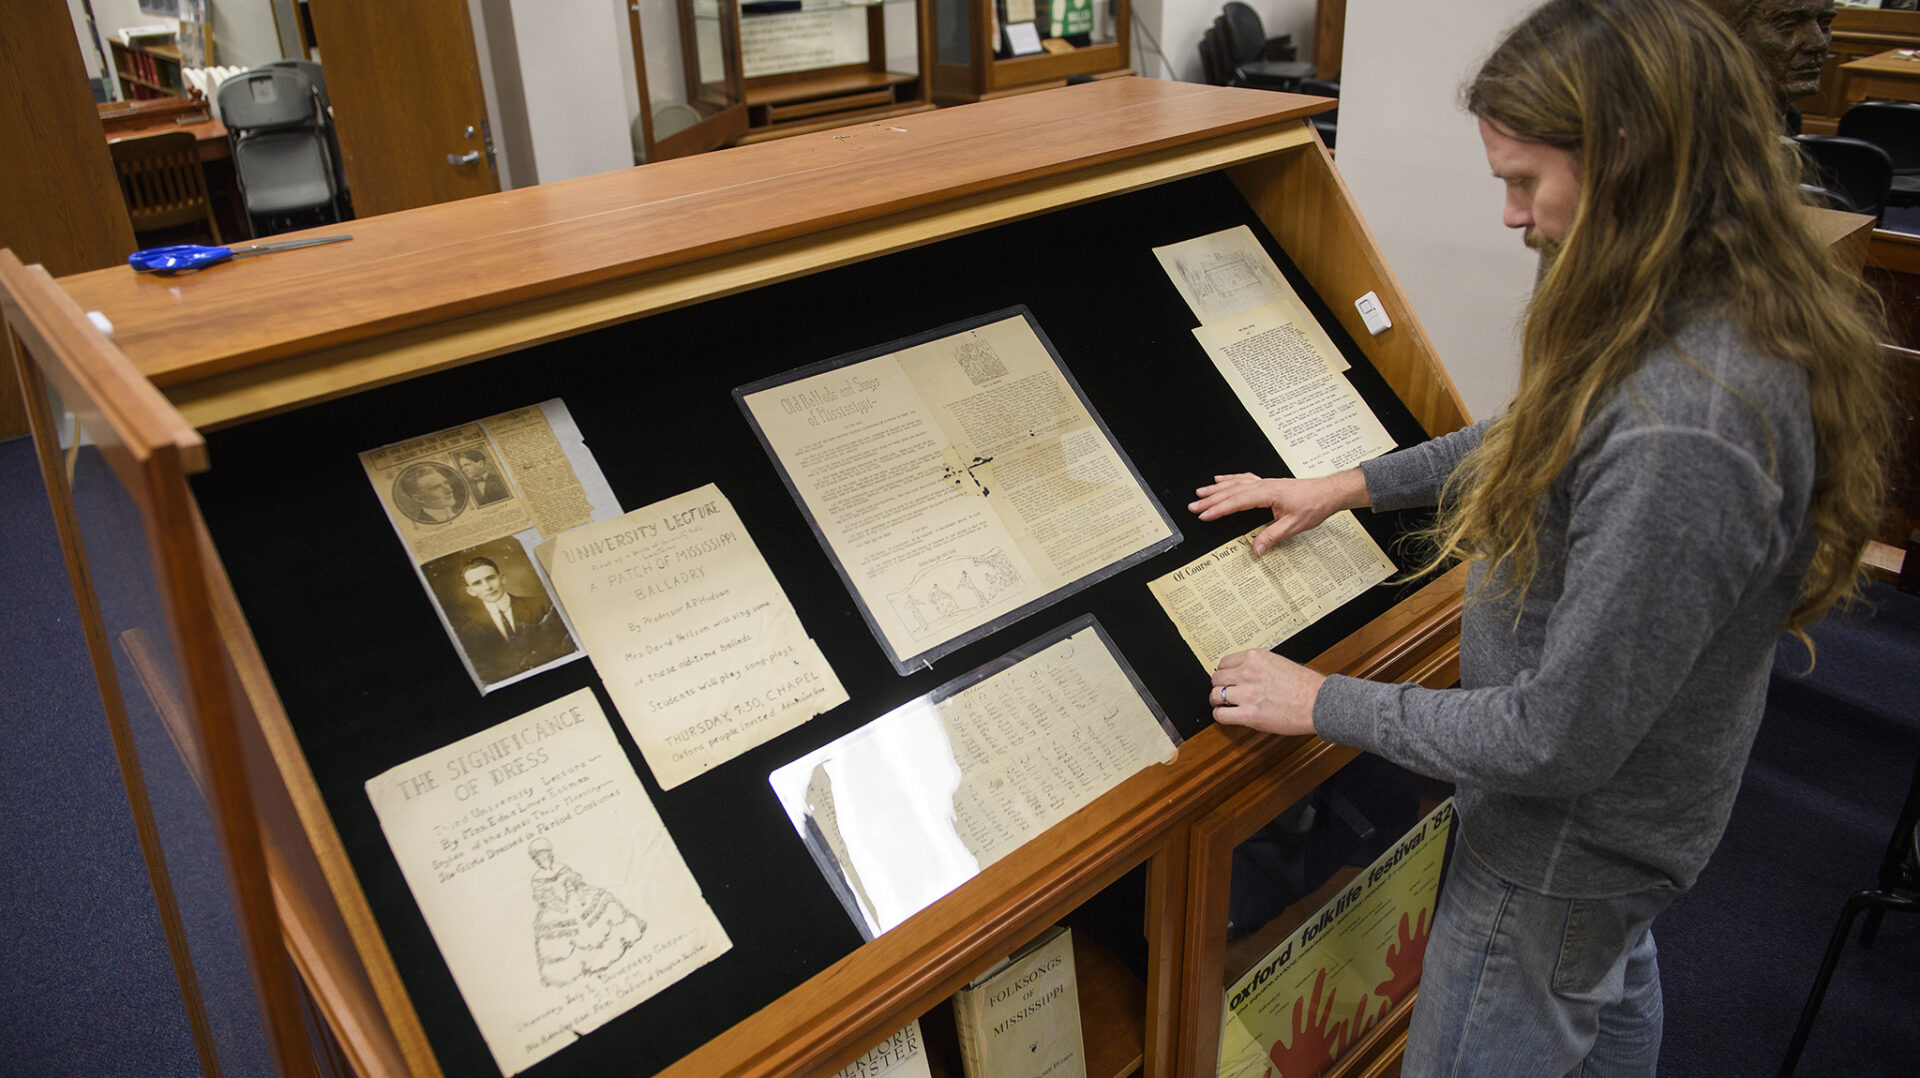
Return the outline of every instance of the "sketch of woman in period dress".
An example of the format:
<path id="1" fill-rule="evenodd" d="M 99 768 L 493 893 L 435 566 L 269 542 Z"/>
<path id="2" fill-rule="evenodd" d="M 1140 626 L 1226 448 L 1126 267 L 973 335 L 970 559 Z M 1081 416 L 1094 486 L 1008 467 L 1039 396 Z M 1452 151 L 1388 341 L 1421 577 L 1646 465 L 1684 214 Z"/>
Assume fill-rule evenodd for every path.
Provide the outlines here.
<path id="1" fill-rule="evenodd" d="M 588 884 L 579 872 L 556 860 L 551 842 L 542 836 L 529 842 L 528 851 L 537 868 L 530 884 L 537 909 L 534 921 L 535 950 L 542 982 L 553 987 L 567 985 L 586 973 L 604 973 L 644 934 L 646 925 L 605 890 Z"/>

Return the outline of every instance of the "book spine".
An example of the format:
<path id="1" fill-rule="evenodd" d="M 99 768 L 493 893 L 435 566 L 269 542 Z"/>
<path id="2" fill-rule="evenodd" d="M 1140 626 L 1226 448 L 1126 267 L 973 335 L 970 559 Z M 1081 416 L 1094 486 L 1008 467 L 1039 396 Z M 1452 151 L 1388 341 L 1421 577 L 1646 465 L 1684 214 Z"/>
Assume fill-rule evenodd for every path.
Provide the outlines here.
<path id="1" fill-rule="evenodd" d="M 986 1078 L 982 1071 L 982 1051 L 984 990 L 963 988 L 952 998 L 957 1040 L 962 1060 L 963 1071 L 967 1078 Z"/>

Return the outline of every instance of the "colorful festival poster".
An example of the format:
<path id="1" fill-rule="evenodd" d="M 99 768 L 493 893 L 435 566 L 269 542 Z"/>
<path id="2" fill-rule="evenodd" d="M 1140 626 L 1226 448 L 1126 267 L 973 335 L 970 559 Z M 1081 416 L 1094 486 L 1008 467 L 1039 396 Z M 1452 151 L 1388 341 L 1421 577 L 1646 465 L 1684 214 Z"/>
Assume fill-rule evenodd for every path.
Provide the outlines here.
<path id="1" fill-rule="evenodd" d="M 1418 983 L 1454 808 L 1450 797 L 1225 991 L 1218 1074 L 1223 1078 L 1316 1078 L 1388 1015 Z"/>

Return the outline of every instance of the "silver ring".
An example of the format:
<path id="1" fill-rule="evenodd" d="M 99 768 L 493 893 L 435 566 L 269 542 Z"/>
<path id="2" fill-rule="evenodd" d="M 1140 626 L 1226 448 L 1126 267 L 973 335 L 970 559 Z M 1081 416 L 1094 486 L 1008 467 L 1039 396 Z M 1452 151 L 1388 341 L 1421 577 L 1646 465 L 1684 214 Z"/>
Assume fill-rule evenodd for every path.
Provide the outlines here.
<path id="1" fill-rule="evenodd" d="M 1227 690 L 1230 686 L 1224 685 L 1220 687 L 1220 707 L 1230 706 L 1227 697 Z"/>

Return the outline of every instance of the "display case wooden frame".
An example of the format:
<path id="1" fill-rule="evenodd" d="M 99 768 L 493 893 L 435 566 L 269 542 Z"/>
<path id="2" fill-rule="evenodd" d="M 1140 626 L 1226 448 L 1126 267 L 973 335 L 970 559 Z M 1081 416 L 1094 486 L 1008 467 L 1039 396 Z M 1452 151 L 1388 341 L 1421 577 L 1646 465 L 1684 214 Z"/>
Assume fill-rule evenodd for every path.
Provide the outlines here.
<path id="1" fill-rule="evenodd" d="M 158 570 L 186 610 L 171 630 L 190 670 L 195 721 L 239 746 L 207 761 L 206 786 L 250 795 L 219 801 L 218 812 L 238 832 L 257 829 L 264 856 L 234 868 L 275 1029 L 286 1030 L 279 969 L 296 968 L 325 1051 L 310 1054 L 281 1036 L 280 1066 L 291 1073 L 334 1064 L 362 1074 L 442 1073 L 348 859 L 219 558 L 183 482 L 199 466 L 192 429 L 215 430 L 678 307 L 1185 178 L 1221 172 L 1232 181 L 1427 434 L 1463 426 L 1467 413 L 1321 144 L 1305 121 L 1312 98 L 1125 78 L 928 114 L 903 125 L 810 135 L 356 222 L 354 242 L 310 249 L 301 260 L 250 259 L 244 271 L 161 281 L 118 268 L 59 280 L 0 255 L 0 289 L 25 377 L 55 379 L 91 436 L 124 442 L 128 489 L 164 489 L 181 510 L 148 520 Z M 1335 771 L 1348 753 L 1317 741 L 1209 727 L 1187 741 L 1174 763 L 1136 775 L 911 919 L 797 986 L 663 1071 L 672 1077 L 828 1073 L 944 999 L 991 962 L 1144 864 L 1150 965 L 1142 1025 L 1145 1075 L 1190 1073 L 1199 1036 L 1217 1032 L 1218 992 L 1196 991 L 1194 915 L 1224 902 L 1216 870 L 1189 867 L 1196 828 L 1243 788 L 1277 782 L 1279 804 Z M 1447 575 L 1412 593 L 1314 661 L 1321 670 L 1444 682 L 1456 655 L 1460 579 Z M 1377 337 L 1366 332 L 1347 298 L 1376 292 L 1394 327 Z M 60 498 L 59 434 L 36 424 L 56 504 Z M 83 607 L 86 551 L 68 517 L 60 517 Z M 141 417 L 155 428 L 100 426 L 76 402 Z M 101 311 L 115 329 L 111 342 L 87 323 L 84 312 Z"/>
<path id="2" fill-rule="evenodd" d="M 978 101 L 1065 85 L 1069 79 L 1114 77 L 1131 74 L 1131 0 L 1114 0 L 1113 38 L 1059 53 L 1047 52 L 1020 57 L 996 58 L 996 0 L 929 0 L 929 17 L 937 28 L 953 22 L 965 22 L 967 50 L 963 60 L 944 48 L 939 29 L 934 30 L 932 92 L 934 103 L 946 105 Z"/>
<path id="3" fill-rule="evenodd" d="M 1201 1001 L 1220 1000 L 1226 980 L 1225 958 L 1234 849 L 1358 754 L 1352 748 L 1316 742 L 1312 757 L 1302 752 L 1302 766 L 1270 770 L 1249 782 L 1191 828 L 1188 867 L 1188 906 L 1181 998 L 1195 1003 L 1182 1011 L 1177 1075 L 1210 1076 L 1217 1073 L 1222 1006 L 1204 1007 Z M 1444 688 L 1459 682 L 1458 642 L 1440 648 L 1400 647 L 1366 661 L 1343 650 L 1360 642 L 1351 640 L 1323 654 L 1317 664 L 1331 669 L 1370 664 L 1373 678 Z M 1362 1038 L 1331 1073 L 1339 1078 L 1374 1074 L 1383 1061 L 1400 1057 L 1414 996 L 1410 995 Z M 1424 609 L 1425 626 L 1410 626 L 1404 640 L 1421 640 L 1457 624 L 1459 609 L 1449 603 Z M 1462 592 L 1466 567 L 1462 564 L 1428 585 L 1437 596 L 1458 597 Z"/>

